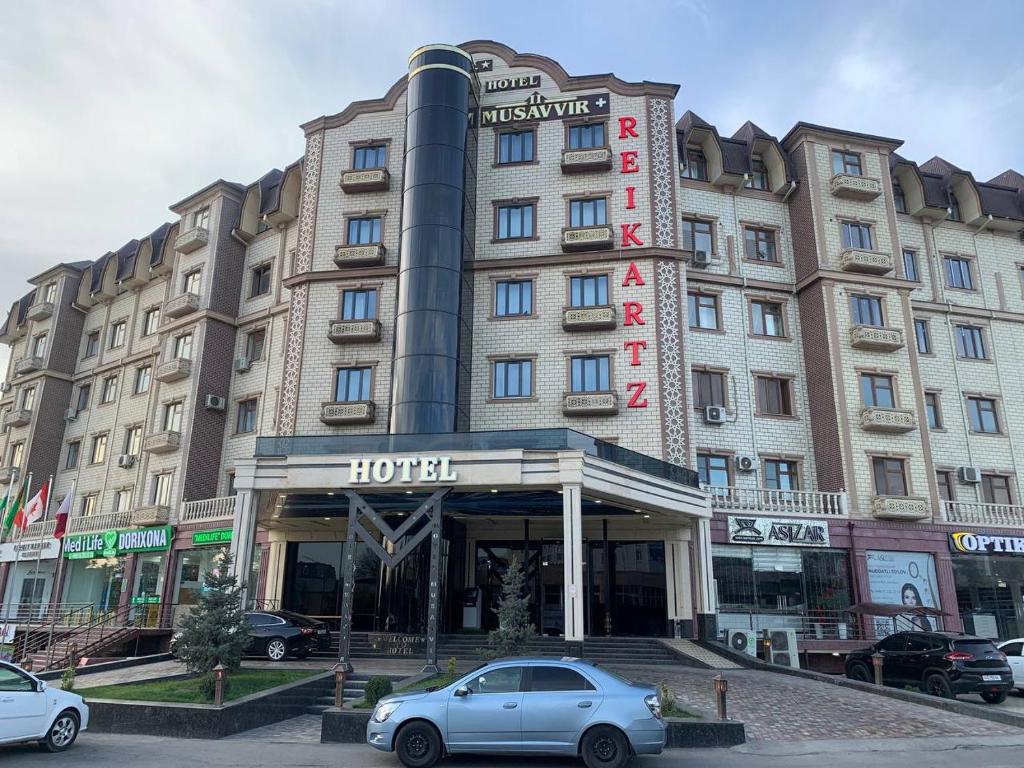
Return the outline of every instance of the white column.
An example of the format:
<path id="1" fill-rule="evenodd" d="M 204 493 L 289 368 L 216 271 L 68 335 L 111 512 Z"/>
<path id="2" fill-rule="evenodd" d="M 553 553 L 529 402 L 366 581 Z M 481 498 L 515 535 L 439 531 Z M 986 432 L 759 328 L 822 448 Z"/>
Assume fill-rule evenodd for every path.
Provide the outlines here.
<path id="1" fill-rule="evenodd" d="M 578 484 L 563 484 L 563 533 L 565 608 L 564 615 L 564 638 L 567 643 L 582 643 L 584 636 L 584 608 L 583 566 L 582 505 L 581 500 L 582 486 Z"/>
<path id="2" fill-rule="evenodd" d="M 233 559 L 232 572 L 241 584 L 248 579 L 251 569 L 256 530 L 258 493 L 254 491 L 238 489 L 236 497 L 232 529 L 231 553 Z M 242 597 L 244 606 L 251 590 L 255 590 L 258 586 L 245 584 Z"/>
<path id="3" fill-rule="evenodd" d="M 717 614 L 717 605 L 712 564 L 711 541 L 710 520 L 702 517 L 694 526 L 695 539 L 694 546 L 695 559 L 694 568 L 694 576 L 697 580 L 697 596 L 698 604 L 695 611 L 699 614 Z"/>

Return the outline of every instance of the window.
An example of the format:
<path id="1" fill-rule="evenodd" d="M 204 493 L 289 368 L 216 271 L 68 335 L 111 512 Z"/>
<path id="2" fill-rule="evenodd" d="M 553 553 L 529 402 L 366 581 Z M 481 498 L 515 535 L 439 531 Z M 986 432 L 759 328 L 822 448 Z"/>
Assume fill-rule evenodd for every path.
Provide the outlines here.
<path id="1" fill-rule="evenodd" d="M 769 459 L 764 462 L 765 479 L 764 477 L 765 487 L 774 490 L 799 490 L 798 463 L 792 460 Z"/>
<path id="2" fill-rule="evenodd" d="M 917 255 L 916 251 L 904 249 L 903 252 L 903 262 L 905 279 L 909 281 L 919 282 L 920 278 L 918 264 Z"/>
<path id="3" fill-rule="evenodd" d="M 88 358 L 94 356 L 98 353 L 99 343 L 99 331 L 97 330 L 89 333 L 86 337 L 86 343 L 83 358 Z"/>
<path id="4" fill-rule="evenodd" d="M 928 321 L 921 319 L 915 319 L 914 322 L 917 350 L 921 354 L 932 354 L 932 348 L 929 330 Z"/>
<path id="5" fill-rule="evenodd" d="M 28 677 L 19 671 L 5 667 L 0 668 L 0 691 L 7 692 L 33 692 L 35 689 L 33 681 Z M 20 706 L 24 706 L 28 704 L 28 699 L 25 699 Z M 8 701 L 16 701 L 15 697 L 11 697 Z"/>
<path id="6" fill-rule="evenodd" d="M 517 398 L 527 398 L 532 396 L 532 380 L 533 364 L 532 360 L 510 360 L 494 362 L 493 395 L 494 399 Z"/>
<path id="7" fill-rule="evenodd" d="M 56 299 L 56 291 L 57 287 L 56 283 L 51 283 L 45 286 L 42 299 L 43 303 L 54 303 Z"/>
<path id="8" fill-rule="evenodd" d="M 208 205 L 194 212 L 192 216 L 192 227 L 208 228 L 210 215 L 210 209 Z"/>
<path id="9" fill-rule="evenodd" d="M 761 190 L 768 190 L 768 171 L 761 154 L 751 154 L 751 172 L 750 177 L 746 182 L 745 187 Z"/>
<path id="10" fill-rule="evenodd" d="M 570 277 L 570 303 L 572 307 L 605 306 L 609 304 L 608 275 L 590 275 Z"/>
<path id="11" fill-rule="evenodd" d="M 10 463 L 12 467 L 21 467 L 24 457 L 24 442 L 19 442 L 12 445 L 10 451 Z"/>
<path id="12" fill-rule="evenodd" d="M 883 327 L 882 300 L 878 297 L 854 294 L 850 296 L 852 321 L 856 325 L 865 325 Z"/>
<path id="13" fill-rule="evenodd" d="M 358 320 L 377 319 L 377 289 L 355 289 L 342 291 L 342 320 Z"/>
<path id="14" fill-rule="evenodd" d="M 107 454 L 108 435 L 106 433 L 94 436 L 92 441 L 91 460 L 91 464 L 100 464 L 105 462 Z"/>
<path id="15" fill-rule="evenodd" d="M 148 392 L 150 387 L 152 372 L 151 366 L 146 365 L 136 369 L 133 390 L 133 394 L 142 394 Z"/>
<path id="16" fill-rule="evenodd" d="M 752 260 L 773 263 L 778 263 L 775 238 L 775 232 L 770 230 L 751 228 L 745 228 L 744 232 L 745 242 L 745 258 Z"/>
<path id="17" fill-rule="evenodd" d="M 944 261 L 946 276 L 946 282 L 948 287 L 965 290 L 974 290 L 973 278 L 970 259 L 956 256 L 945 256 Z"/>
<path id="18" fill-rule="evenodd" d="M 925 392 L 925 399 L 926 411 L 929 429 L 942 429 L 942 417 L 940 403 L 940 395 L 935 392 Z"/>
<path id="19" fill-rule="evenodd" d="M 610 358 L 606 355 L 596 355 L 594 356 L 583 356 L 571 358 L 571 392 L 601 392 L 610 390 Z"/>
<path id="20" fill-rule="evenodd" d="M 832 150 L 832 168 L 834 174 L 862 175 L 862 170 L 861 157 L 855 153 L 839 150 Z"/>
<path id="21" fill-rule="evenodd" d="M 511 164 L 532 162 L 534 157 L 535 132 L 530 130 L 504 132 L 499 134 L 498 157 L 498 164 Z"/>
<path id="22" fill-rule="evenodd" d="M 122 346 L 125 342 L 127 321 L 119 321 L 112 324 L 109 331 L 108 348 L 114 348 Z"/>
<path id="23" fill-rule="evenodd" d="M 689 327 L 710 330 L 715 330 L 719 328 L 718 315 L 718 296 L 713 294 L 693 293 L 688 293 L 687 299 L 688 303 L 688 319 Z"/>
<path id="24" fill-rule="evenodd" d="M 32 349 L 32 356 L 37 357 L 41 357 L 45 354 L 48 334 L 44 333 L 38 335 L 33 338 Z"/>
<path id="25" fill-rule="evenodd" d="M 758 336 L 779 337 L 785 336 L 785 329 L 783 315 L 783 306 L 779 303 L 767 301 L 751 301 L 752 329 L 753 334 Z"/>
<path id="26" fill-rule="evenodd" d="M 81 441 L 76 441 L 68 442 L 65 460 L 64 469 L 72 469 L 77 467 L 81 448 Z"/>
<path id="27" fill-rule="evenodd" d="M 595 687 L 576 671 L 564 667 L 548 666 L 531 666 L 530 685 L 529 690 L 535 692 L 589 691 Z"/>
<path id="28" fill-rule="evenodd" d="M 906 202 L 905 195 L 900 182 L 894 179 L 893 182 L 893 190 L 895 210 L 899 213 L 907 213 Z"/>
<path id="29" fill-rule="evenodd" d="M 352 245 L 377 244 L 381 242 L 381 217 L 352 218 L 348 219 L 347 232 L 347 244 Z"/>
<path id="30" fill-rule="evenodd" d="M 955 329 L 955 335 L 957 351 L 957 355 L 962 358 L 977 359 L 987 359 L 988 357 L 982 328 L 973 326 L 957 325 Z"/>
<path id="31" fill-rule="evenodd" d="M 607 224 L 607 216 L 606 212 L 607 202 L 605 198 L 597 198 L 593 199 L 576 199 L 570 201 L 570 227 L 602 226 Z"/>
<path id="32" fill-rule="evenodd" d="M 532 295 L 533 283 L 530 279 L 521 281 L 496 281 L 495 286 L 495 316 L 500 317 L 525 316 L 532 314 Z"/>
<path id="33" fill-rule="evenodd" d="M 183 411 L 183 403 L 180 401 L 165 404 L 163 411 L 162 430 L 169 432 L 180 432 L 181 426 L 181 419 Z"/>
<path id="34" fill-rule="evenodd" d="M 79 386 L 76 411 L 81 412 L 87 410 L 90 403 L 91 385 L 86 383 Z"/>
<path id="35" fill-rule="evenodd" d="M 272 269 L 272 264 L 268 263 L 253 268 L 251 273 L 250 288 L 250 298 L 266 295 L 270 293 L 270 281 Z"/>
<path id="36" fill-rule="evenodd" d="M 998 434 L 1001 430 L 995 400 L 990 398 L 976 397 L 967 397 L 970 424 L 972 432 Z"/>
<path id="37" fill-rule="evenodd" d="M 169 506 L 171 493 L 172 479 L 173 475 L 170 473 L 160 473 L 153 476 L 151 491 L 151 503 L 155 505 L 164 506 Z"/>
<path id="38" fill-rule="evenodd" d="M 962 221 L 962 216 L 960 206 L 957 198 L 955 194 L 949 191 L 948 198 L 949 204 L 947 218 L 952 221 Z"/>
<path id="39" fill-rule="evenodd" d="M 183 294 L 199 294 L 201 289 L 201 270 L 197 269 L 185 274 L 183 284 Z"/>
<path id="40" fill-rule="evenodd" d="M 101 387 L 101 404 L 113 403 L 117 396 L 118 382 L 118 376 L 116 375 L 104 378 Z"/>
<path id="41" fill-rule="evenodd" d="M 143 321 L 142 336 L 148 336 L 157 332 L 160 321 L 160 309 L 158 307 L 147 310 L 144 314 Z"/>
<path id="42" fill-rule="evenodd" d="M 893 386 L 893 377 L 886 375 L 882 375 L 862 373 L 860 379 L 862 401 L 865 407 L 890 409 L 895 408 L 895 398 Z"/>
<path id="43" fill-rule="evenodd" d="M 572 150 L 580 149 L 597 148 L 606 146 L 605 124 L 603 122 L 569 126 L 568 141 L 568 148 Z"/>
<path id="44" fill-rule="evenodd" d="M 121 489 L 114 492 L 114 498 L 113 511 L 117 512 L 128 511 L 131 507 L 133 493 L 131 489 Z"/>
<path id="45" fill-rule="evenodd" d="M 386 164 L 386 145 L 381 144 L 355 148 L 353 155 L 353 169 L 357 170 L 383 168 Z"/>
<path id="46" fill-rule="evenodd" d="M 369 401 L 371 397 L 371 375 L 372 369 L 368 366 L 358 368 L 341 368 L 337 370 L 336 377 L 335 402 L 348 402 Z"/>
<path id="47" fill-rule="evenodd" d="M 952 472 L 946 471 L 936 471 L 936 480 L 940 499 L 947 501 L 955 501 L 955 485 L 953 481 L 953 477 Z"/>
<path id="48" fill-rule="evenodd" d="M 535 206 L 531 203 L 520 205 L 507 205 L 499 206 L 496 211 L 497 225 L 497 231 L 496 236 L 498 240 L 522 239 L 532 238 L 534 230 L 534 218 Z"/>
<path id="49" fill-rule="evenodd" d="M 730 468 L 729 457 L 721 455 L 697 453 L 697 468 L 701 484 L 705 486 L 726 487 L 730 486 Z"/>
<path id="50" fill-rule="evenodd" d="M 187 333 L 176 338 L 174 344 L 174 357 L 177 359 L 192 359 L 193 341 L 193 337 L 192 333 Z"/>
<path id="51" fill-rule="evenodd" d="M 142 438 L 142 430 L 141 426 L 132 426 L 125 429 L 125 436 L 123 446 L 123 454 L 134 456 L 139 456 L 141 452 Z"/>
<path id="52" fill-rule="evenodd" d="M 793 416 L 793 411 L 789 379 L 767 376 L 756 376 L 756 402 L 758 415 L 781 416 Z"/>
<path id="53" fill-rule="evenodd" d="M 687 178 L 696 180 L 707 181 L 708 179 L 706 158 L 702 150 L 698 148 L 687 147 L 685 154 L 685 163 L 681 171 L 682 178 Z"/>
<path id="54" fill-rule="evenodd" d="M 905 470 L 905 462 L 902 458 L 872 457 L 872 463 L 875 491 L 877 495 L 886 496 L 908 496 Z"/>
<path id="55" fill-rule="evenodd" d="M 709 406 L 726 406 L 725 395 L 726 391 L 725 382 L 725 373 L 713 371 L 694 369 L 691 373 L 694 405 L 697 409 Z"/>
<path id="56" fill-rule="evenodd" d="M 82 498 L 81 507 L 81 516 L 90 516 L 95 514 L 97 503 L 97 494 L 88 494 Z"/>
<path id="57" fill-rule="evenodd" d="M 982 480 L 981 484 L 984 503 L 993 504 L 1011 505 L 1013 502 L 1009 477 L 1004 475 L 986 474 L 982 474 Z"/>
<path id="58" fill-rule="evenodd" d="M 845 249 L 856 249 L 873 250 L 871 225 L 854 222 L 842 222 L 842 244 Z"/>
<path id="59" fill-rule="evenodd" d="M 499 693 L 503 694 L 519 692 L 523 670 L 523 667 L 503 667 L 489 671 L 486 675 L 480 675 L 465 683 L 474 695 L 483 694 L 494 694 Z"/>
<path id="60" fill-rule="evenodd" d="M 703 251 L 709 255 L 714 254 L 711 222 L 685 219 L 682 222 L 682 249 L 692 251 Z"/>
<path id="61" fill-rule="evenodd" d="M 265 345 L 266 330 L 262 328 L 250 332 L 246 335 L 245 354 L 246 359 L 250 362 L 257 361 L 262 359 Z"/>
<path id="62" fill-rule="evenodd" d="M 33 410 L 36 396 L 36 387 L 30 387 L 22 390 L 21 395 L 21 408 L 28 410 Z"/>
<path id="63" fill-rule="evenodd" d="M 237 411 L 236 428 L 236 433 L 250 433 L 255 431 L 256 427 L 257 410 L 258 398 L 251 398 L 239 402 Z"/>

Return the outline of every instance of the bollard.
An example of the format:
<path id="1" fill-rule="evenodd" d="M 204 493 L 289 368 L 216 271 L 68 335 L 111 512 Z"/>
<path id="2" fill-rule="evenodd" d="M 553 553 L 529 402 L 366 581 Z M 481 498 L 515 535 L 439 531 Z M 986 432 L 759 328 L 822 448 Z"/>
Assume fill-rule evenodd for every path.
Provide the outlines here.
<path id="1" fill-rule="evenodd" d="M 23 658 L 20 665 L 24 671 L 32 673 L 33 669 L 33 660 L 27 656 Z"/>
<path id="2" fill-rule="evenodd" d="M 224 688 L 224 684 L 226 669 L 222 664 L 218 663 L 213 669 L 215 677 L 215 700 L 214 702 L 216 706 L 222 706 L 223 702 Z"/>
<path id="3" fill-rule="evenodd" d="M 772 663 L 771 642 L 771 637 L 769 632 L 766 628 L 763 632 L 763 646 L 765 662 L 770 664 Z"/>
<path id="4" fill-rule="evenodd" d="M 721 673 L 713 677 L 717 715 L 719 720 L 727 720 L 727 702 L 726 695 L 728 688 L 728 683 Z"/>
<path id="5" fill-rule="evenodd" d="M 874 673 L 874 681 L 876 685 L 881 686 L 883 685 L 883 654 L 876 652 L 871 656 Z"/>
<path id="6" fill-rule="evenodd" d="M 340 709 L 343 705 L 344 686 L 346 670 L 346 665 L 340 663 L 336 663 L 333 668 L 335 679 L 335 687 L 334 706 Z"/>

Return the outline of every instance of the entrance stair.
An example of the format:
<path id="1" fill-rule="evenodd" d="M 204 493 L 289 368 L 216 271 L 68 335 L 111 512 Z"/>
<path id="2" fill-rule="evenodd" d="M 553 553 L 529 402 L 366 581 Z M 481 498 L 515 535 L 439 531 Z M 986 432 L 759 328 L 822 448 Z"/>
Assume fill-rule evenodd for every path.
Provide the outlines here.
<path id="1" fill-rule="evenodd" d="M 363 698 L 365 685 L 369 679 L 369 675 L 348 675 L 345 680 L 343 697 L 346 705 Z M 334 687 L 333 682 L 329 680 L 329 685 L 318 692 L 315 700 L 306 707 L 307 714 L 320 715 L 334 706 Z M 402 676 L 387 675 L 394 683 L 402 679 Z"/>

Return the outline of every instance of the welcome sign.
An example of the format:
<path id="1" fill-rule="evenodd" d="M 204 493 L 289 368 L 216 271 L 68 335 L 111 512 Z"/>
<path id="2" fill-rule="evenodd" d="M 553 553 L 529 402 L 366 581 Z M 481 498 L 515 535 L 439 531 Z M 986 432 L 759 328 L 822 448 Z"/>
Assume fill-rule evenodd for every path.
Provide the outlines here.
<path id="1" fill-rule="evenodd" d="M 166 551 L 170 546 L 172 539 L 172 525 L 126 530 L 111 530 L 101 533 L 68 536 L 64 538 L 63 554 L 68 559 L 88 559 L 117 557 L 125 554 L 141 552 Z"/>

